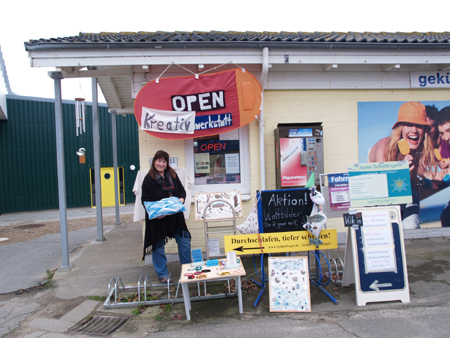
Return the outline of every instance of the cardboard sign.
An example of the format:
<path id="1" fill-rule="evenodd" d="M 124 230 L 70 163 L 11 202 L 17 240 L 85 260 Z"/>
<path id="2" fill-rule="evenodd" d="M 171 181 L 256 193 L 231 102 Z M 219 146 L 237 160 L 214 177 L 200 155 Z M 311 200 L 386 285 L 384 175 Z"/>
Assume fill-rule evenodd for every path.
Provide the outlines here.
<path id="1" fill-rule="evenodd" d="M 255 119 L 260 113 L 262 91 L 258 80 L 250 73 L 238 68 L 229 71 L 200 75 L 196 78 L 195 76 L 162 78 L 149 83 L 142 88 L 135 99 L 134 111 L 136 119 L 142 130 L 155 137 L 166 139 L 185 139 L 197 137 L 203 137 L 226 132 L 242 127 Z"/>

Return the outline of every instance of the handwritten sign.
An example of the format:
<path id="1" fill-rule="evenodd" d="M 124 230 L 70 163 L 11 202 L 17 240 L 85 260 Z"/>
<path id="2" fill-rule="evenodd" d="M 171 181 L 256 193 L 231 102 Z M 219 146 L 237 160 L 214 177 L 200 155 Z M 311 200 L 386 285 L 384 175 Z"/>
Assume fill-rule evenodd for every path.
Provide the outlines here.
<path id="1" fill-rule="evenodd" d="M 362 214 L 360 211 L 359 213 L 351 214 L 345 214 L 343 215 L 345 228 L 346 227 L 355 226 L 361 226 L 363 225 L 363 221 Z"/>
<path id="2" fill-rule="evenodd" d="M 298 189 L 285 189 L 260 191 L 257 193 L 258 197 L 258 213 L 259 229 L 260 233 L 282 232 L 291 231 L 304 231 L 303 225 L 307 220 L 306 216 L 309 216 L 313 207 L 313 203 L 309 197 L 310 189 L 300 188 Z"/>
<path id="3" fill-rule="evenodd" d="M 365 252 L 364 261 L 366 273 L 379 272 L 397 272 L 396 259 L 393 234 L 389 216 L 389 212 L 385 209 L 369 211 L 363 212 L 363 221 L 365 225 L 362 230 L 364 251 Z"/>
<path id="4" fill-rule="evenodd" d="M 209 238 L 208 241 L 209 256 L 216 256 L 221 255 L 220 249 L 219 238 Z"/>

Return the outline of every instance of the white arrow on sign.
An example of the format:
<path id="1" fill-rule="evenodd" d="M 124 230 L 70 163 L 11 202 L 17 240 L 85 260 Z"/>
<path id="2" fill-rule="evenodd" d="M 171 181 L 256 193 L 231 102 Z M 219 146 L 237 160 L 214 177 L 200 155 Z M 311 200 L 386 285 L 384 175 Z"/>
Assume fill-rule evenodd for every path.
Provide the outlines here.
<path id="1" fill-rule="evenodd" d="M 383 283 L 378 284 L 379 282 L 380 281 L 376 280 L 368 287 L 376 291 L 379 291 L 379 288 L 388 287 L 392 287 L 392 284 L 390 283 Z"/>

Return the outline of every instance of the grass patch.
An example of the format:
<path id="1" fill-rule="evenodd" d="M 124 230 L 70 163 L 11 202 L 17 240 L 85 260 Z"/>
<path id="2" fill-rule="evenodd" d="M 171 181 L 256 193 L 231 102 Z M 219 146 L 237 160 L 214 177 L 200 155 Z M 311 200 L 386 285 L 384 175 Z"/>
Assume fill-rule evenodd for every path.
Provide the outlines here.
<path id="1" fill-rule="evenodd" d="M 53 285 L 52 280 L 56 271 L 56 269 L 54 270 L 48 270 L 47 268 L 46 273 L 46 278 L 44 278 L 48 281 L 44 284 L 44 287 L 48 288 Z"/>
<path id="2" fill-rule="evenodd" d="M 146 310 L 146 306 L 140 304 L 138 307 L 139 308 L 134 309 L 132 312 L 133 314 L 137 316 L 144 312 Z"/>
<path id="3" fill-rule="evenodd" d="M 103 302 L 107 300 L 105 299 L 108 297 L 104 296 L 89 296 L 88 299 L 90 300 L 99 301 Z"/>

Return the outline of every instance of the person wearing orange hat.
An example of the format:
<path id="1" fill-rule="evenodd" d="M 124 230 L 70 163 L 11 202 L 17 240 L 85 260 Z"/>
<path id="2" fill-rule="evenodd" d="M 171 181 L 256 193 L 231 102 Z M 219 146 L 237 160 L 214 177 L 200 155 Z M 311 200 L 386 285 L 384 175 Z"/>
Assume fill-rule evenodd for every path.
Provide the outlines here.
<path id="1" fill-rule="evenodd" d="M 436 171 L 437 167 L 432 140 L 430 136 L 430 128 L 426 118 L 426 108 L 422 103 L 411 101 L 402 104 L 399 109 L 397 121 L 392 128 L 391 135 L 380 140 L 369 150 L 368 158 L 368 162 L 378 162 L 399 161 L 404 160 L 409 162 L 413 202 L 402 207 L 403 213 L 403 228 L 407 229 L 420 228 L 419 206 L 420 200 L 418 188 L 421 184 L 421 180 L 427 173 Z M 399 140 L 406 140 L 407 144 L 402 150 L 399 146 Z"/>

